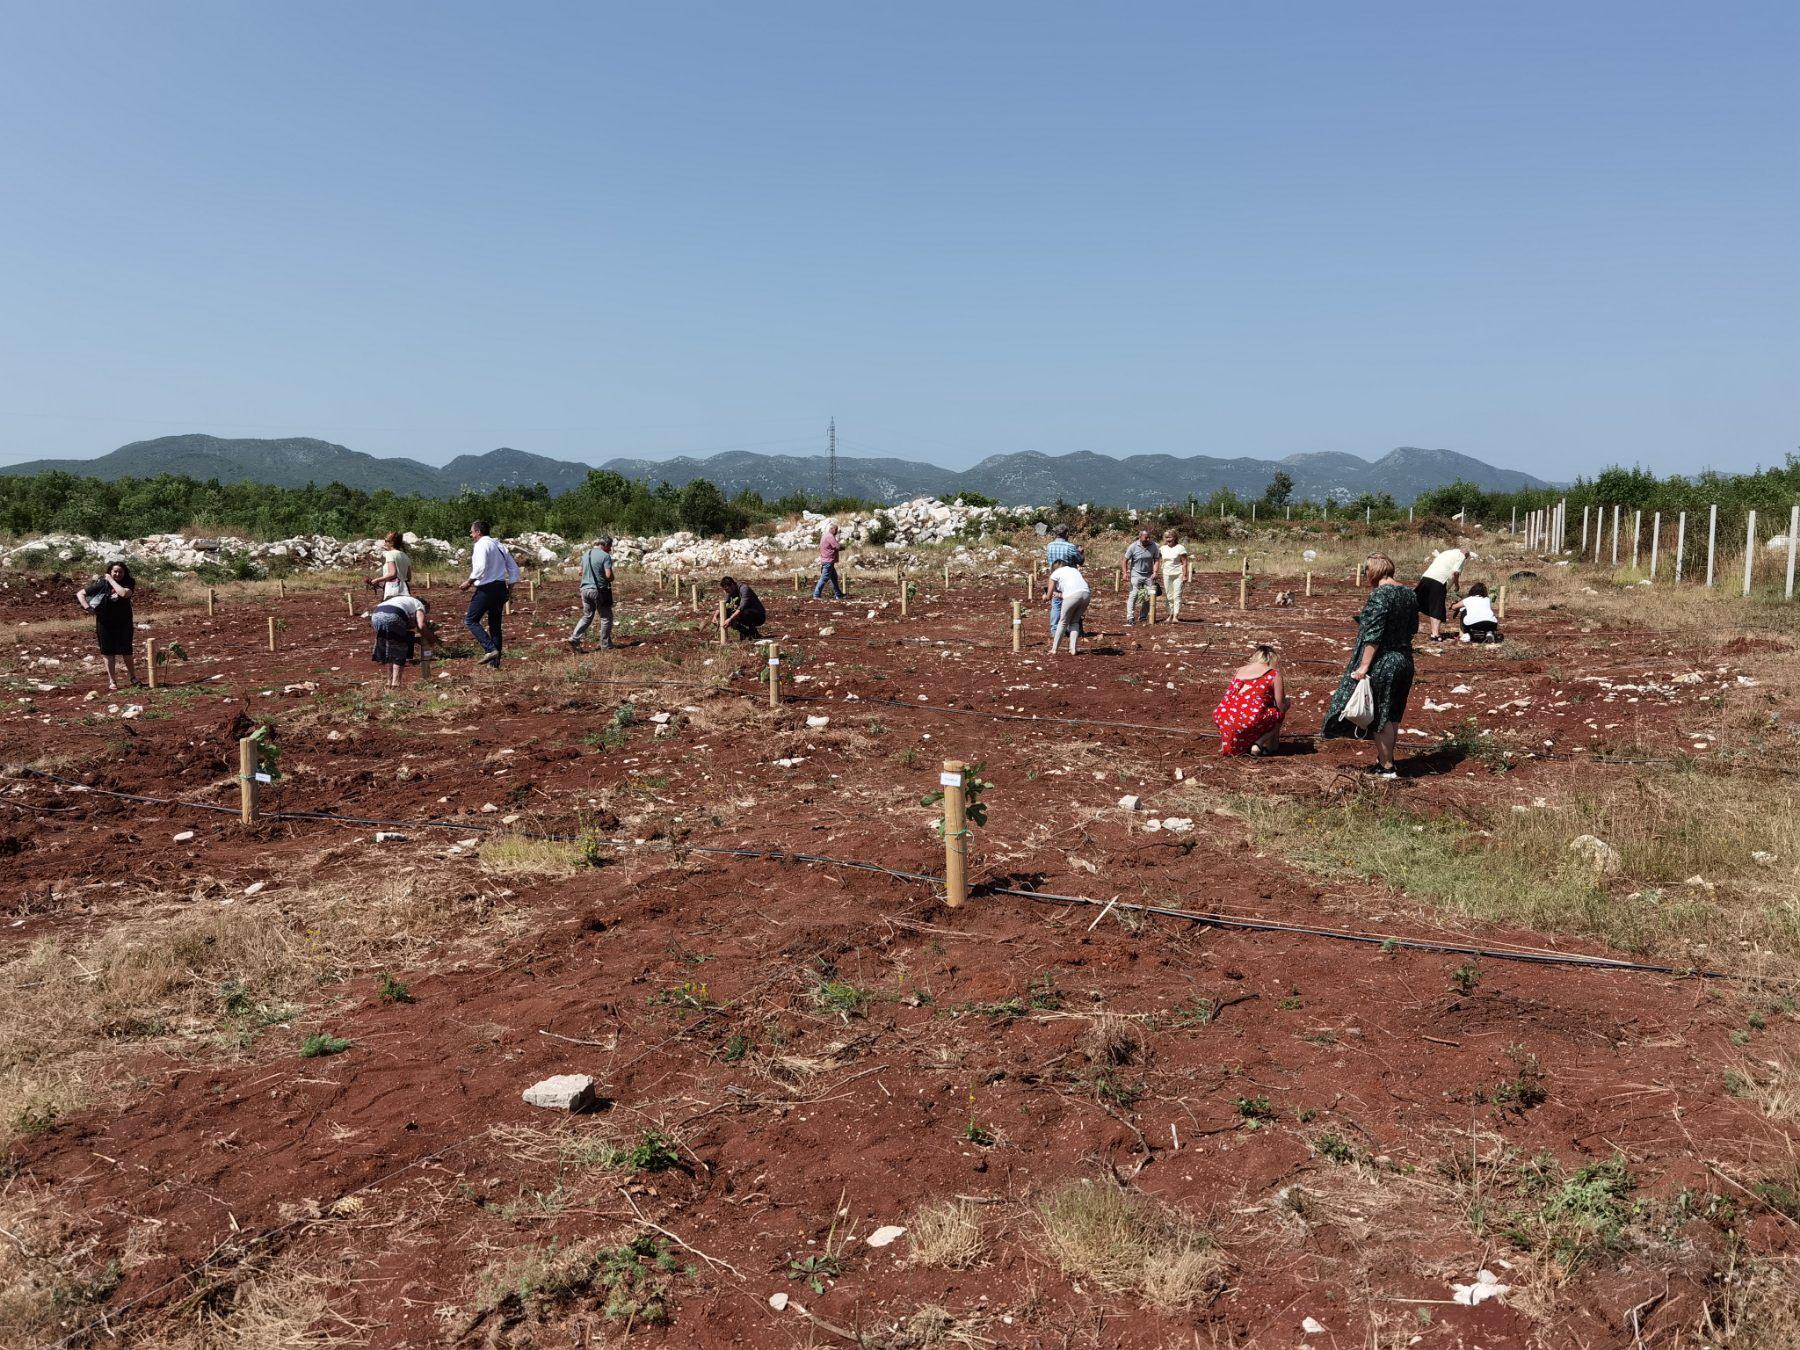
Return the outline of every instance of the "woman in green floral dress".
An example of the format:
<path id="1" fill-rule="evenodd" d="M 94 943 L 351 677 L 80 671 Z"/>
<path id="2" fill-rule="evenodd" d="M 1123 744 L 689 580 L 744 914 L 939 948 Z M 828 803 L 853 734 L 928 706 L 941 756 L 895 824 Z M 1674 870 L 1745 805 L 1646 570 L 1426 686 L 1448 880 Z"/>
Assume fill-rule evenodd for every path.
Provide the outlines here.
<path id="1" fill-rule="evenodd" d="M 1398 776 L 1394 758 L 1396 738 L 1414 677 L 1413 638 L 1420 624 L 1416 592 L 1395 580 L 1393 560 L 1378 554 L 1367 558 L 1365 575 L 1372 593 L 1358 617 L 1358 642 L 1327 710 L 1323 731 L 1324 737 L 1368 737 L 1374 741 L 1378 760 L 1367 772 L 1390 780 Z M 1366 730 L 1340 717 L 1356 686 L 1365 675 L 1369 680 L 1376 715 Z"/>

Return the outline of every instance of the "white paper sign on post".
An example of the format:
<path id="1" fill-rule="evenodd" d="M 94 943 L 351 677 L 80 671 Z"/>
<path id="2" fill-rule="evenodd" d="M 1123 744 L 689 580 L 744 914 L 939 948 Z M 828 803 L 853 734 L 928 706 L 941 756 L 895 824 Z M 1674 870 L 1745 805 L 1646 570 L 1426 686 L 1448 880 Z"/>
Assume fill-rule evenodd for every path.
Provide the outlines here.
<path id="1" fill-rule="evenodd" d="M 947 772 L 940 772 L 940 786 L 949 787 L 959 787 L 963 785 L 963 777 L 959 774 Z"/>

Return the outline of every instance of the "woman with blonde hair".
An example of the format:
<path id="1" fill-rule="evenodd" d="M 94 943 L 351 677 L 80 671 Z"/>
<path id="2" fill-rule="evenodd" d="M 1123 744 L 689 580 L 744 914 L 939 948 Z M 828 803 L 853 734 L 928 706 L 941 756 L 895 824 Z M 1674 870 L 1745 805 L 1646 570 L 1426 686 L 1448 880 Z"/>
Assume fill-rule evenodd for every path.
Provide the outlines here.
<path id="1" fill-rule="evenodd" d="M 1384 554 L 1371 554 L 1365 562 L 1365 575 L 1371 594 L 1357 618 L 1357 643 L 1327 710 L 1322 735 L 1326 737 L 1367 737 L 1375 742 L 1378 761 L 1366 771 L 1385 780 L 1399 777 L 1394 758 L 1396 738 L 1414 677 L 1413 639 L 1419 628 L 1419 601 L 1413 589 L 1394 579 L 1394 562 Z M 1359 684 L 1366 680 L 1373 707 L 1368 723 L 1343 717 Z"/>
<path id="2" fill-rule="evenodd" d="M 1272 754 L 1277 747 L 1280 727 L 1289 705 L 1275 650 L 1270 644 L 1260 643 L 1253 648 L 1250 660 L 1235 671 L 1224 695 L 1213 714 L 1220 736 L 1222 756 L 1234 756 L 1247 753 L 1258 757 Z"/>
<path id="3" fill-rule="evenodd" d="M 1168 622 L 1179 622 L 1184 582 L 1191 581 L 1191 558 L 1177 531 L 1170 528 L 1165 530 L 1159 550 L 1163 587 L 1167 602 Z"/>

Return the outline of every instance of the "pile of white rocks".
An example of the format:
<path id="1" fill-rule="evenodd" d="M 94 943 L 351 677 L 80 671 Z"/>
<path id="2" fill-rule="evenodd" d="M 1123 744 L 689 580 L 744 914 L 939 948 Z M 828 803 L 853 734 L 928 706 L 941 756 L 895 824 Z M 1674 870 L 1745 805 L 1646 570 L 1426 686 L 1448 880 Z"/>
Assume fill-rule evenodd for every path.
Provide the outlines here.
<path id="1" fill-rule="evenodd" d="M 378 562 L 384 545 L 377 539 L 344 540 L 322 535 L 297 536 L 279 541 L 251 542 L 227 536 L 190 538 L 179 534 L 157 534 L 134 540 L 110 540 L 57 532 L 8 547 L 0 544 L 0 566 L 96 565 L 107 559 L 122 558 L 130 562 L 163 564 L 179 570 L 192 570 L 207 564 L 227 564 L 242 556 L 260 562 L 281 558 L 290 559 L 298 568 L 324 570 L 372 566 Z M 424 543 L 448 556 L 456 552 L 447 541 L 406 535 L 407 544 L 414 547 Z"/>
<path id="2" fill-rule="evenodd" d="M 256 562 L 285 558 L 302 570 L 370 569 L 378 564 L 383 546 L 377 539 L 341 540 L 317 534 L 267 542 L 250 542 L 226 536 L 191 538 L 178 534 L 159 534 L 136 540 L 106 540 L 59 532 L 0 549 L 0 566 L 95 565 L 107 557 L 154 563 L 189 571 L 210 563 L 229 563 L 244 555 Z M 793 563 L 792 554 L 814 552 L 829 516 L 805 511 L 794 525 L 764 536 L 721 540 L 703 538 L 685 531 L 663 536 L 616 539 L 613 552 L 618 561 L 658 572 L 691 572 L 717 569 L 766 570 Z M 840 538 L 848 547 L 870 549 L 878 536 L 887 552 L 950 541 L 961 536 L 1005 533 L 1029 526 L 1038 513 L 1032 508 L 972 506 L 925 497 L 867 514 L 836 517 Z M 545 532 L 527 532 L 506 538 L 516 558 L 525 567 L 575 563 L 587 542 Z M 406 533 L 407 547 L 427 545 L 440 557 L 456 560 L 468 557 L 468 547 Z"/>

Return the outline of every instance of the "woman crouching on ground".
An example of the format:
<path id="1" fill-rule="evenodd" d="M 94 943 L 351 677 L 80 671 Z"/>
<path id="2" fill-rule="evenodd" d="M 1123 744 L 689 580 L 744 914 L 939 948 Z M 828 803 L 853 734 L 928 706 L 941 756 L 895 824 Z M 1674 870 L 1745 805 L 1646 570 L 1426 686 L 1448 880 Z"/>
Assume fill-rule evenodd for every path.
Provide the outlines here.
<path id="1" fill-rule="evenodd" d="M 98 647 L 106 666 L 109 691 L 118 690 L 117 666 L 122 659 L 130 685 L 135 687 L 140 683 L 134 665 L 134 620 L 132 602 L 135 581 L 125 561 L 116 559 L 108 561 L 103 575 L 75 594 L 82 607 L 95 617 Z"/>
<path id="2" fill-rule="evenodd" d="M 1366 772 L 1387 779 L 1397 778 L 1395 743 L 1414 677 L 1413 639 L 1419 627 L 1419 602 L 1414 590 L 1395 580 L 1393 560 L 1377 553 L 1366 560 L 1366 579 L 1372 593 L 1357 617 L 1357 644 L 1326 712 L 1323 737 L 1366 737 L 1374 741 L 1378 759 Z M 1341 717 L 1359 682 L 1367 678 L 1373 702 L 1373 718 L 1365 728 Z"/>
<path id="3" fill-rule="evenodd" d="M 428 603 L 418 597 L 408 594 L 399 594 L 386 599 L 372 609 L 370 617 L 375 636 L 373 662 L 387 666 L 389 671 L 388 688 L 396 689 L 400 686 L 402 668 L 412 660 L 415 641 L 428 641 Z"/>
<path id="4" fill-rule="evenodd" d="M 1275 650 L 1270 644 L 1257 644 L 1248 662 L 1235 670 L 1227 689 L 1213 716 L 1220 735 L 1222 756 L 1235 756 L 1247 753 L 1258 757 L 1272 754 L 1277 747 L 1280 727 L 1289 705 Z"/>

